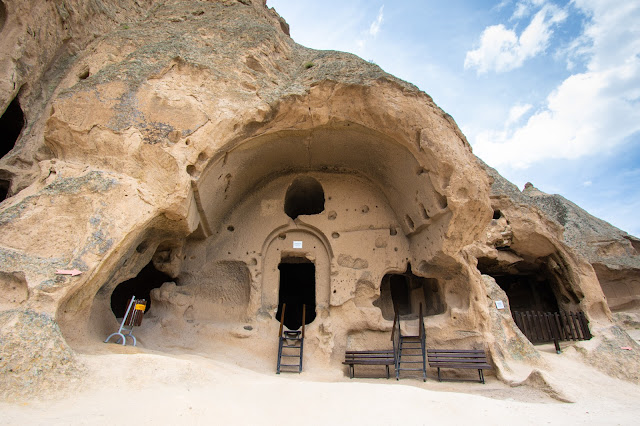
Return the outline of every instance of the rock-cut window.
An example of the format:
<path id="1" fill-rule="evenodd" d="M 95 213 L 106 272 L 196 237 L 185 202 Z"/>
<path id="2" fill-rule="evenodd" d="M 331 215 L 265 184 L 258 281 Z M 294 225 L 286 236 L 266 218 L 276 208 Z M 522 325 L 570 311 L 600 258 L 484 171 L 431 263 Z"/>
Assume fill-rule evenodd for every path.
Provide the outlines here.
<path id="1" fill-rule="evenodd" d="M 285 213 L 294 220 L 301 215 L 309 215 L 318 214 L 324 211 L 324 204 L 325 200 L 323 187 L 317 180 L 311 177 L 302 176 L 295 179 L 288 188 L 285 196 L 284 209 Z"/>

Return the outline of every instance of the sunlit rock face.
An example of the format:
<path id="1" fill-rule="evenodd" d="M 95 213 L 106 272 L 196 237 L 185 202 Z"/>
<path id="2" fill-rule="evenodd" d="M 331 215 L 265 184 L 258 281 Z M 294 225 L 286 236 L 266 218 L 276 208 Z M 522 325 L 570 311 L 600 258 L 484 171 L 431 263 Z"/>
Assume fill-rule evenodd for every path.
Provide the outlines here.
<path id="1" fill-rule="evenodd" d="M 510 359 L 539 364 L 535 351 L 494 302 L 503 294 L 487 276 L 541 276 L 556 307 L 582 309 L 591 320 L 594 335 L 610 325 L 610 313 L 592 265 L 564 239 L 561 223 L 509 193 L 496 194 L 496 177 L 478 162 L 455 122 L 424 93 L 352 54 L 305 49 L 289 38 L 287 23 L 261 1 L 164 1 L 38 2 L 28 0 L 2 3 L 0 109 L 14 108 L 6 121 L 22 123 L 0 163 L 0 181 L 7 195 L 0 207 L 0 262 L 2 334 L 24 326 L 25 311 L 52 321 L 50 332 L 77 351 L 99 342 L 116 329 L 131 296 L 147 298 L 150 307 L 137 334 L 142 345 L 162 351 L 203 351 L 224 344 L 241 348 L 245 358 L 263 360 L 253 368 L 273 368 L 281 304 L 290 304 L 288 327 L 301 326 L 301 313 L 291 306 L 306 304 L 306 366 L 340 369 L 344 350 L 389 346 L 395 304 L 409 333 L 415 329 L 422 304 L 430 347 L 487 348 L 500 378 L 508 378 Z M 65 357 L 64 372 L 49 361 L 42 366 L 43 375 L 70 374 L 73 358 L 68 349 L 47 353 L 45 357 Z M 3 357 L 0 366 L 10 378 L 24 358 Z M 41 344 L 26 337 L 23 348 L 37 350 Z M 77 269 L 83 273 L 73 277 L 56 271 Z"/>

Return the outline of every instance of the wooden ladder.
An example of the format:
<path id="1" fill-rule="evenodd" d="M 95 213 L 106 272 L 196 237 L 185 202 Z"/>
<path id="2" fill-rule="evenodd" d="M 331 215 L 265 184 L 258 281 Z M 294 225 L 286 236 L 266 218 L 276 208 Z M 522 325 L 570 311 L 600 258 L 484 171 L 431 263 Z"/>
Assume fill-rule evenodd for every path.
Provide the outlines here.
<path id="1" fill-rule="evenodd" d="M 394 323 L 391 337 L 396 355 L 395 372 L 396 370 L 396 379 L 399 380 L 401 372 L 421 372 L 423 381 L 426 381 L 426 335 L 424 325 L 424 319 L 422 309 L 422 304 L 420 304 L 419 311 L 419 335 L 409 335 L 403 336 L 401 331 L 400 320 L 398 310 L 395 311 Z"/>
<path id="2" fill-rule="evenodd" d="M 280 321 L 279 334 L 279 343 L 277 365 L 277 369 L 276 373 L 280 374 L 281 371 L 286 372 L 297 372 L 293 370 L 282 369 L 282 367 L 289 368 L 296 368 L 298 373 L 302 373 L 303 363 L 303 352 L 305 332 L 305 321 L 306 305 L 303 305 L 302 318 L 302 330 L 286 330 L 284 326 L 284 320 L 286 305 L 283 303 Z M 286 363 L 282 363 L 282 358 L 287 359 Z"/>

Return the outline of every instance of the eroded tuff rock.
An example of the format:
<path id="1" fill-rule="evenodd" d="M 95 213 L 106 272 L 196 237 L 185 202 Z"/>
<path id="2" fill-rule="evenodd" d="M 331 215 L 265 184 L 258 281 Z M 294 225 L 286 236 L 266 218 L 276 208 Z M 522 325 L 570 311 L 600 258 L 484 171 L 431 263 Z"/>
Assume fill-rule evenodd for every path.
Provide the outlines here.
<path id="1" fill-rule="evenodd" d="M 308 305 L 305 366 L 340 369 L 345 348 L 389 347 L 394 305 L 400 310 L 407 333 L 415 331 L 421 303 L 425 313 L 429 347 L 486 348 L 502 380 L 510 375 L 510 362 L 537 366 L 535 350 L 504 312 L 496 312 L 494 298 L 503 297 L 494 281 L 525 277 L 531 290 L 538 275 L 557 306 L 584 310 L 596 339 L 612 326 L 609 310 L 592 265 L 563 239 L 563 227 L 542 210 L 520 201 L 521 193 L 494 194 L 500 181 L 478 163 L 456 123 L 424 93 L 352 54 L 306 49 L 290 40 L 286 23 L 262 1 L 133 1 L 47 2 L 30 15 L 23 12 L 38 1 L 3 2 L 1 73 L 7 77 L 0 89 L 0 106 L 10 105 L 16 95 L 26 123 L 12 150 L 0 160 L 0 172 L 9 196 L 0 206 L 0 288 L 10 291 L 1 301 L 17 320 L 3 324 L 3 334 L 26 327 L 29 311 L 55 322 L 49 333 L 77 350 L 100 342 L 116 328 L 131 295 L 151 299 L 145 321 L 136 333 L 142 345 L 159 350 L 206 350 L 221 344 L 241 346 L 244 356 L 271 362 L 276 353 L 277 315 L 284 301 L 290 305 L 287 326 L 296 327 L 300 312 L 292 307 L 301 301 Z M 66 349 L 47 353 L 49 361 L 39 374 L 54 379 L 76 365 Z M 26 335 L 22 340 L 24 357 L 11 363 L 27 365 L 39 355 L 40 339 Z M 47 18 L 47 26 L 31 40 L 37 21 Z M 59 275 L 57 269 L 82 270 L 80 276 Z M 511 307 L 528 301 L 510 296 Z"/>
<path id="2" fill-rule="evenodd" d="M 593 266 L 611 309 L 616 310 L 633 310 L 640 307 L 640 239 L 624 232 L 606 222 L 591 215 L 575 204 L 557 194 L 551 195 L 544 193 L 528 183 L 522 192 L 512 184 L 504 179 L 494 170 L 483 164 L 488 173 L 494 180 L 491 193 L 494 199 L 506 197 L 520 204 L 534 206 L 546 213 L 549 217 L 563 227 L 562 240 L 565 244 L 585 258 Z"/>

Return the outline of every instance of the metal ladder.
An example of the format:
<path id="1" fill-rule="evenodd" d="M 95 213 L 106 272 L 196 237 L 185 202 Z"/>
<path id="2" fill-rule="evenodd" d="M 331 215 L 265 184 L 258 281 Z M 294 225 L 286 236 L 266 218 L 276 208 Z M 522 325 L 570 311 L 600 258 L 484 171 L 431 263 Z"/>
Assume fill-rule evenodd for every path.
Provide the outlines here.
<path id="1" fill-rule="evenodd" d="M 284 319 L 286 304 L 283 304 L 280 322 L 279 335 L 279 344 L 276 375 L 282 372 L 297 372 L 294 370 L 287 370 L 287 368 L 296 368 L 298 373 L 302 373 L 303 363 L 303 352 L 305 332 L 305 319 L 306 305 L 303 305 L 302 318 L 302 330 L 286 330 L 284 326 Z M 282 358 L 285 358 L 285 363 L 282 362 Z M 285 367 L 284 371 L 281 367 Z"/>
<path id="2" fill-rule="evenodd" d="M 423 381 L 426 381 L 426 335 L 424 325 L 424 320 L 422 310 L 422 304 L 420 304 L 419 315 L 419 335 L 409 335 L 403 336 L 401 332 L 399 312 L 396 309 L 392 334 L 392 339 L 396 356 L 395 364 L 396 378 L 399 381 L 401 372 L 421 372 Z"/>

